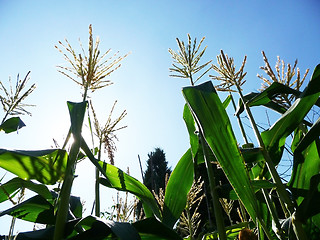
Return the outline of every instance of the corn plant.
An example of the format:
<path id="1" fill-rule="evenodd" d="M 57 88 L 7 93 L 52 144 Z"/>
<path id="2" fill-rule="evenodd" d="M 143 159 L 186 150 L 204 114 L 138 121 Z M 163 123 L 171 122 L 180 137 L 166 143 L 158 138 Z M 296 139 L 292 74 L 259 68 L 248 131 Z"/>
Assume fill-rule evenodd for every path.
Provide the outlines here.
<path id="1" fill-rule="evenodd" d="M 14 239 L 112 239 L 116 237 L 120 239 L 182 239 L 171 228 L 180 215 L 185 205 L 183 196 L 187 194 L 189 185 L 183 184 L 182 202 L 178 206 L 172 204 L 161 212 L 152 194 L 144 185 L 115 166 L 102 160 L 101 150 L 103 144 L 109 155 L 110 160 L 113 160 L 115 132 L 123 127 L 117 126 L 126 114 L 125 110 L 117 119 L 112 120 L 111 115 L 115 105 L 112 109 L 105 125 L 101 127 L 91 103 L 87 102 L 87 97 L 95 91 L 109 85 L 111 80 L 105 80 L 112 72 L 120 67 L 119 62 L 125 57 L 118 57 L 114 60 L 110 58 L 103 60 L 110 50 L 100 57 L 99 44 L 99 38 L 94 45 L 92 34 L 92 28 L 90 24 L 89 29 L 89 54 L 86 56 L 84 48 L 82 54 L 77 55 L 67 40 L 65 45 L 60 42 L 60 50 L 71 67 L 59 67 L 59 71 L 80 85 L 83 91 L 81 102 L 67 102 L 71 124 L 70 130 L 62 148 L 35 151 L 19 150 L 12 151 L 5 149 L 0 149 L 0 166 L 18 177 L 0 185 L 0 202 L 10 200 L 21 189 L 29 189 L 36 195 L 8 209 L 1 211 L 0 216 L 10 215 L 16 218 L 46 225 L 46 229 L 20 233 Z M 77 162 L 81 159 L 90 160 L 97 170 L 96 186 L 102 185 L 135 194 L 143 204 L 146 219 L 133 223 L 108 221 L 99 217 L 100 211 L 96 211 L 98 216 L 82 216 L 82 203 L 80 198 L 72 195 L 72 188 Z M 34 85 L 22 95 L 18 95 L 23 91 L 26 81 L 20 81 L 17 85 L 17 92 L 9 91 L 1 85 L 5 94 L 0 97 L 7 116 L 15 110 L 22 112 L 22 101 L 33 90 Z M 93 136 L 97 136 L 99 144 L 98 157 L 94 147 L 90 147 L 82 136 L 82 127 L 88 108 L 92 111 L 93 121 L 89 117 L 89 125 Z M 12 120 L 8 123 L 3 119 L 1 129 L 8 133 L 16 130 L 21 126 Z M 176 174 L 180 175 L 184 174 L 182 171 L 190 158 L 188 152 L 180 165 L 181 169 Z M 168 197 L 181 199 L 181 191 L 177 193 L 172 190 Z M 188 181 L 192 182 L 192 169 L 189 168 Z M 73 141 L 68 148 L 68 143 L 72 133 Z M 179 185 L 178 178 L 171 185 Z M 13 104 L 14 108 L 10 107 L 7 103 Z M 168 224 L 164 224 L 168 218 Z M 98 202 L 96 209 L 100 206 Z"/>

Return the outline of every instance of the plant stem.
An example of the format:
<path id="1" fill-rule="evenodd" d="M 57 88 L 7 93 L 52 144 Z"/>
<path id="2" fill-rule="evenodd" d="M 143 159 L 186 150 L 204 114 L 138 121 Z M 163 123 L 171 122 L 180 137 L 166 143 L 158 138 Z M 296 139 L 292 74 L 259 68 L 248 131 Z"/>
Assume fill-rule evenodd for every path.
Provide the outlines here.
<path id="1" fill-rule="evenodd" d="M 100 184 L 99 180 L 100 176 L 100 172 L 98 168 L 96 168 L 95 171 L 95 204 L 95 216 L 100 217 Z M 102 159 L 101 158 L 101 153 L 102 143 L 101 139 L 99 143 L 98 156 L 98 160 Z"/>
<path id="2" fill-rule="evenodd" d="M 58 207 L 56 220 L 54 236 L 54 240 L 59 240 L 63 239 L 65 227 L 65 224 L 67 220 L 67 218 L 69 207 L 69 201 L 71 193 L 72 186 L 74 178 L 75 165 L 79 151 L 80 147 L 80 139 L 76 138 L 75 138 L 74 142 L 71 147 L 66 171 L 66 175 L 62 186 L 60 197 L 60 202 L 58 203 Z"/>

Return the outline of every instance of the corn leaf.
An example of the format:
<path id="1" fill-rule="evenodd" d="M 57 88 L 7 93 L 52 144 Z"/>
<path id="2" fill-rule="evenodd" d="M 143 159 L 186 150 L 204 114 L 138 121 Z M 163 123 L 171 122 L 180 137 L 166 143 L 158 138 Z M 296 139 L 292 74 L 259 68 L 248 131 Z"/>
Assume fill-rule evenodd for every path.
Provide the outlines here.
<path id="1" fill-rule="evenodd" d="M 288 184 L 294 195 L 297 198 L 298 204 L 302 201 L 305 194 L 310 188 L 311 178 L 319 173 L 320 169 L 320 151 L 319 153 L 320 145 L 320 141 L 316 140 L 309 145 L 304 151 L 300 152 L 295 151 L 294 156 L 294 163 L 291 178 Z M 320 192 L 320 187 L 319 190 Z"/>
<path id="2" fill-rule="evenodd" d="M 17 190 L 22 188 L 26 188 L 36 193 L 37 193 L 43 197 L 48 200 L 52 200 L 52 195 L 48 188 L 45 186 L 46 185 L 33 183 L 32 181 L 27 181 L 20 178 L 14 178 L 5 183 L 0 185 L 0 203 L 14 197 L 17 192 Z"/>
<path id="3" fill-rule="evenodd" d="M 306 115 L 313 106 L 317 101 L 320 95 L 320 64 L 315 69 L 313 73 L 312 77 L 308 85 L 303 92 L 299 97 L 293 104 L 282 116 L 276 123 L 267 130 L 261 133 L 261 136 L 263 140 L 267 150 L 275 164 L 278 164 L 281 158 L 283 151 L 286 138 L 294 131 L 303 120 Z"/>
<path id="4" fill-rule="evenodd" d="M 194 173 L 192 156 L 190 148 L 182 157 L 171 174 L 170 178 L 166 187 L 164 204 L 163 211 L 163 217 L 162 222 L 171 229 L 174 225 L 179 218 L 186 205 L 188 192 L 189 192 L 193 182 L 193 177 Z"/>
<path id="5" fill-rule="evenodd" d="M 227 114 L 211 82 L 207 82 L 198 86 L 192 87 L 187 87 L 183 88 L 183 93 L 187 103 L 195 119 L 198 123 L 209 146 L 239 198 L 243 203 L 253 220 L 255 220 L 258 216 L 256 199 L 245 166 L 244 161 L 241 155 Z"/>
<path id="6" fill-rule="evenodd" d="M 0 212 L 0 217 L 5 215 L 9 215 L 26 221 L 35 222 L 33 223 L 49 224 L 51 225 L 55 223 L 54 210 L 53 206 L 45 199 L 41 196 L 37 195 L 33 197 L 4 211 Z"/>
<path id="7" fill-rule="evenodd" d="M 9 133 L 14 132 L 21 128 L 25 126 L 24 122 L 19 118 L 21 117 L 11 117 L 13 118 L 8 119 L 0 125 L 0 132 L 2 129 L 5 133 Z"/>
<path id="8" fill-rule="evenodd" d="M 116 189 L 120 191 L 130 192 L 139 198 L 142 202 L 144 206 L 145 213 L 147 217 L 151 217 L 153 214 L 161 220 L 161 213 L 159 208 L 153 195 L 146 186 L 136 179 L 130 176 L 118 168 L 112 165 L 105 162 L 99 161 L 99 164 L 103 170 L 104 175 L 108 178 L 101 178 L 100 181 L 101 184 L 107 187 Z"/>
<path id="9" fill-rule="evenodd" d="M 250 93 L 244 96 L 244 99 L 249 107 L 256 106 L 260 106 L 262 105 L 267 107 L 280 113 L 284 113 L 285 112 L 285 108 L 281 106 L 272 100 L 278 95 L 281 94 L 293 94 L 299 97 L 300 93 L 300 92 L 293 89 L 287 86 L 277 82 L 273 82 L 271 85 L 260 93 Z M 240 115 L 244 110 L 244 107 L 242 102 L 240 98 L 239 103 L 239 104 L 237 108 L 236 115 Z"/>
<path id="10" fill-rule="evenodd" d="M 67 161 L 68 156 L 65 150 L 56 149 L 52 149 L 39 151 L 12 151 L 4 149 L 0 149 L 0 167 L 12 173 L 25 180 L 29 180 L 33 179 L 45 184 L 55 184 L 58 180 L 62 179 L 65 173 Z"/>

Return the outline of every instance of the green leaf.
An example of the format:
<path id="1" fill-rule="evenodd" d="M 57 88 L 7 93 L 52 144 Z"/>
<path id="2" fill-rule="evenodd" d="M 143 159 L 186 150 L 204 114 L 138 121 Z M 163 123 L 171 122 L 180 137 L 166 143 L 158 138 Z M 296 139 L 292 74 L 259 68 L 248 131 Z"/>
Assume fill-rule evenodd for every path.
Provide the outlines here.
<path id="1" fill-rule="evenodd" d="M 291 188 L 294 195 L 297 199 L 299 205 L 303 198 L 298 197 L 302 195 L 295 191 L 310 190 L 310 182 L 312 177 L 320 172 L 320 151 L 319 153 L 320 145 L 320 141 L 316 140 L 303 151 L 301 152 L 295 151 L 294 156 L 294 161 L 292 173 L 291 178 L 288 184 L 289 187 Z"/>
<path id="2" fill-rule="evenodd" d="M 9 133 L 14 132 L 23 127 L 26 126 L 22 120 L 21 121 L 20 117 L 13 117 L 9 119 L 8 119 L 0 125 L 0 132 L 2 129 L 5 133 Z"/>
<path id="3" fill-rule="evenodd" d="M 298 96 L 302 93 L 289 87 L 283 84 L 277 82 L 273 82 L 272 84 L 260 93 L 251 93 L 246 95 L 245 98 L 249 107 L 255 106 L 259 106 L 263 105 L 272 109 L 278 112 L 283 113 L 286 109 L 280 106 L 280 105 L 273 101 L 279 94 L 293 94 L 298 97 Z M 243 112 L 244 109 L 242 101 L 239 101 L 239 104 L 238 109 L 236 113 L 238 115 Z"/>
<path id="4" fill-rule="evenodd" d="M 120 191 L 130 192 L 139 198 L 142 202 L 144 206 L 145 213 L 147 217 L 151 217 L 153 214 L 161 220 L 161 213 L 156 201 L 152 194 L 146 186 L 136 179 L 130 176 L 118 168 L 110 164 L 104 163 L 106 162 L 98 161 L 99 165 L 103 168 L 103 172 L 108 178 L 101 178 L 100 181 L 101 184 L 107 187 L 116 189 Z"/>
<path id="5" fill-rule="evenodd" d="M 246 163 L 256 163 L 265 160 L 263 155 L 262 153 L 262 149 L 260 148 L 255 148 L 251 147 L 253 148 L 240 148 L 241 153 Z"/>
<path id="6" fill-rule="evenodd" d="M 58 180 L 62 179 L 65 173 L 67 160 L 67 154 L 65 150 L 55 149 L 46 150 L 38 151 L 12 151 L 4 149 L 0 149 L 0 167 L 12 173 L 25 180 L 29 180 L 34 179 L 42 183 L 47 184 L 55 184 Z"/>
<path id="7" fill-rule="evenodd" d="M 81 218 L 82 216 L 83 209 L 83 205 L 81 201 L 80 197 L 72 196 L 70 196 L 69 205 L 70 203 L 70 210 L 76 219 L 77 218 Z"/>
<path id="8" fill-rule="evenodd" d="M 224 108 L 226 109 L 231 101 L 232 100 L 232 96 L 230 95 L 226 96 L 228 97 L 222 102 L 224 103 L 222 103 Z"/>
<path id="9" fill-rule="evenodd" d="M 173 228 L 174 225 L 179 218 L 186 205 L 188 192 L 190 191 L 193 181 L 194 172 L 193 165 L 191 150 L 189 149 L 182 157 L 171 174 L 171 175 L 166 188 L 164 204 L 163 211 L 163 217 L 162 221 L 167 227 Z"/>
<path id="10" fill-rule="evenodd" d="M 15 240 L 52 240 L 54 236 L 54 231 L 55 227 L 53 226 L 48 226 L 44 229 L 42 229 L 33 231 L 25 232 L 21 232 L 16 236 Z M 65 226 L 65 234 L 64 236 L 65 238 L 70 237 L 76 234 L 75 230 L 74 232 L 74 227 L 79 221 L 79 219 L 75 220 L 72 220 L 67 222 Z M 88 238 L 91 240 L 93 240 L 93 238 Z"/>
<path id="11" fill-rule="evenodd" d="M 266 149 L 269 153 L 271 158 L 275 164 L 278 164 L 281 158 L 286 138 L 294 131 L 303 120 L 306 115 L 312 107 L 317 101 L 320 95 L 320 64 L 315 69 L 311 79 L 308 85 L 303 92 L 299 97 L 293 104 L 282 116 L 270 129 L 261 133 L 262 138 L 266 147 Z"/>
<path id="12" fill-rule="evenodd" d="M 190 109 L 199 125 L 208 144 L 231 184 L 239 198 L 243 203 L 251 217 L 255 221 L 258 215 L 257 210 L 257 203 L 252 186 L 248 177 L 248 173 L 245 168 L 245 164 L 240 152 L 227 114 L 211 82 L 207 82 L 195 87 L 189 87 L 183 88 L 183 93 Z"/>
<path id="13" fill-rule="evenodd" d="M 306 196 L 297 209 L 296 214 L 297 218 L 301 221 L 305 223 L 306 222 L 308 218 L 312 217 L 320 213 L 320 207 L 319 203 L 320 191 L 319 193 L 318 188 L 320 181 L 320 174 L 315 174 L 310 180 L 310 188 Z"/>
<path id="14" fill-rule="evenodd" d="M 136 222 L 132 224 L 139 233 L 141 237 L 141 239 L 146 240 L 181 240 L 182 238 L 173 230 L 167 227 L 162 223 L 161 223 L 154 218 L 149 218 Z"/>
<path id="15" fill-rule="evenodd" d="M 48 188 L 45 186 L 46 185 L 33 183 L 32 181 L 27 181 L 20 178 L 14 178 L 7 182 L 8 183 L 2 184 L 0 186 L 0 203 L 14 197 L 14 196 L 17 192 L 17 190 L 22 188 L 26 188 L 36 193 L 37 193 L 49 201 L 52 200 L 52 195 Z"/>
<path id="16" fill-rule="evenodd" d="M 26 221 L 43 224 L 49 224 L 51 225 L 55 223 L 54 210 L 53 206 L 45 199 L 41 196 L 37 195 L 15 206 L 4 211 L 0 212 L 0 217 L 5 215 L 9 215 Z"/>

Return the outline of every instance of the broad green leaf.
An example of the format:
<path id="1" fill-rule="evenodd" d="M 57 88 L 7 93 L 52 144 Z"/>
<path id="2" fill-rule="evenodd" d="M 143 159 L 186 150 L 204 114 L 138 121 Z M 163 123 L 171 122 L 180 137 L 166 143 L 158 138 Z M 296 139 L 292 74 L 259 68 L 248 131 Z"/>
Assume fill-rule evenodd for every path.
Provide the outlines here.
<path id="1" fill-rule="evenodd" d="M 154 218 L 148 218 L 143 220 L 136 222 L 132 224 L 139 233 L 141 237 L 142 240 L 181 240 L 182 238 L 173 230 L 167 227 L 162 223 L 158 221 Z"/>
<path id="2" fill-rule="evenodd" d="M 12 151 L 4 149 L 0 149 L 0 167 L 12 173 L 25 180 L 29 180 L 34 179 L 42 183 L 47 184 L 55 184 L 58 180 L 62 179 L 65 173 L 67 160 L 67 154 L 65 150 L 55 149 L 46 150 L 38 151 Z"/>
<path id="3" fill-rule="evenodd" d="M 247 170 L 246 172 L 244 161 L 238 147 L 236 139 L 232 130 L 231 124 L 227 114 L 211 82 L 207 82 L 195 87 L 189 87 L 183 88 L 183 93 L 189 107 L 199 125 L 208 144 L 239 198 L 243 203 L 251 217 L 255 221 L 258 215 L 257 210 L 257 204 L 253 189 L 250 182 Z"/>
<path id="4" fill-rule="evenodd" d="M 9 119 L 8 119 L 0 125 L 0 132 L 2 129 L 5 133 L 9 133 L 14 132 L 23 127 L 26 126 L 22 120 L 21 121 L 20 117 L 13 117 Z"/>
<path id="5" fill-rule="evenodd" d="M 300 221 L 305 222 L 306 222 L 308 218 L 312 217 L 320 213 L 320 207 L 319 203 L 320 195 L 318 188 L 320 181 L 320 174 L 315 174 L 310 180 L 310 188 L 306 196 L 299 206 L 298 207 L 296 212 L 296 216 Z"/>
<path id="6" fill-rule="evenodd" d="M 118 239 L 123 240 L 139 240 L 141 239 L 139 234 L 137 230 L 129 223 L 115 222 L 101 219 L 91 216 L 89 216 L 85 218 L 78 222 L 77 226 L 81 226 L 88 230 L 84 231 L 86 232 L 81 233 L 74 238 L 72 239 L 78 239 L 76 240 L 85 239 L 103 239 L 103 237 L 107 237 L 110 233 L 114 233 L 114 234 Z"/>
<path id="7" fill-rule="evenodd" d="M 306 115 L 312 107 L 317 101 L 320 95 L 320 64 L 315 69 L 311 79 L 308 85 L 303 92 L 299 97 L 293 104 L 271 128 L 261 133 L 261 136 L 263 140 L 267 150 L 275 164 L 278 164 L 281 158 L 287 136 L 291 134 L 298 126 L 303 120 Z"/>
<path id="8" fill-rule="evenodd" d="M 52 200 L 52 195 L 48 188 L 45 186 L 46 185 L 33 183 L 32 181 L 27 181 L 20 178 L 14 178 L 12 179 L 6 183 L 0 185 L 0 203 L 9 199 L 13 198 L 15 194 L 16 194 L 18 189 L 25 188 L 37 193 L 49 201 Z"/>
<path id="9" fill-rule="evenodd" d="M 26 221 L 35 222 L 33 223 L 49 224 L 51 225 L 55 223 L 54 210 L 53 206 L 45 199 L 41 196 L 37 195 L 15 206 L 4 211 L 0 212 L 0 217 L 5 215 L 9 215 Z"/>
<path id="10" fill-rule="evenodd" d="M 181 158 L 171 174 L 168 183 L 166 187 L 165 197 L 163 209 L 163 217 L 162 221 L 167 227 L 173 228 L 174 225 L 179 218 L 186 205 L 188 192 L 189 192 L 193 182 L 194 170 L 192 156 L 190 148 Z"/>
<path id="11" fill-rule="evenodd" d="M 145 213 L 147 217 L 151 217 L 154 214 L 157 218 L 161 219 L 161 213 L 159 208 L 153 195 L 146 186 L 136 179 L 130 176 L 118 168 L 110 164 L 104 163 L 106 162 L 98 161 L 99 165 L 103 168 L 103 172 L 108 178 L 101 178 L 100 181 L 101 184 L 107 187 L 116 189 L 120 191 L 130 192 L 139 198 L 143 202 L 144 206 Z"/>
<path id="12" fill-rule="evenodd" d="M 310 188 L 310 184 L 311 178 L 319 173 L 320 169 L 320 151 L 319 153 L 320 145 L 320 141 L 316 140 L 303 151 L 301 152 L 295 151 L 294 156 L 294 163 L 291 178 L 288 185 L 292 190 L 293 194 L 298 198 L 298 205 L 302 200 L 301 194 L 302 190 L 308 191 Z M 300 194 L 295 192 L 300 190 Z"/>

